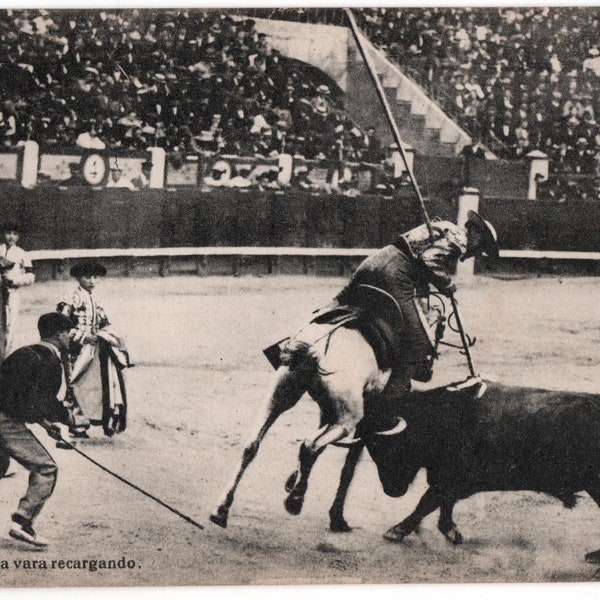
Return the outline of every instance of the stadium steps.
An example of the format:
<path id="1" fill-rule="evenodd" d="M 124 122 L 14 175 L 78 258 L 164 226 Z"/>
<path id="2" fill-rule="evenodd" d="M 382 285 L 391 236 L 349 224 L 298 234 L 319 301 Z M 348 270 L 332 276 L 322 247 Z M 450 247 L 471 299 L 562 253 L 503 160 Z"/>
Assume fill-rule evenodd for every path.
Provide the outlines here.
<path id="1" fill-rule="evenodd" d="M 417 153 L 426 156 L 438 156 L 451 157 L 456 155 L 456 145 L 452 143 L 441 143 L 437 141 L 420 140 L 419 145 L 414 147 Z"/>
<path id="2" fill-rule="evenodd" d="M 396 121 L 403 141 L 413 147 L 418 154 L 433 156 L 453 156 L 458 154 L 464 145 L 470 143 L 470 136 L 450 117 L 410 78 L 403 74 L 401 70 L 376 49 L 363 37 L 364 41 L 383 87 L 392 112 Z M 378 132 L 382 139 L 389 138 L 389 132 L 385 131 L 386 126 L 384 122 Z M 349 104 L 352 100 L 352 91 L 348 90 Z"/>
<path id="3" fill-rule="evenodd" d="M 422 115 L 411 113 L 411 114 L 405 126 L 405 129 L 410 132 L 414 135 L 419 137 L 423 136 L 426 125 L 426 119 L 424 115 Z"/>
<path id="4" fill-rule="evenodd" d="M 393 138 L 388 122 L 382 110 L 366 65 L 348 29 L 344 27 L 305 23 L 293 23 L 267 19 L 255 18 L 256 30 L 267 35 L 269 44 L 286 56 L 311 64 L 320 69 L 340 85 L 345 92 L 345 104 L 347 113 L 354 122 L 363 128 L 374 126 L 378 135 L 384 144 L 390 143 Z M 402 140 L 423 155 L 449 156 L 458 154 L 464 145 L 470 143 L 470 136 L 450 117 L 410 78 L 406 76 L 398 66 L 392 63 L 361 34 L 359 34 L 374 67 L 400 131 Z M 305 45 L 297 42 L 300 38 L 311 42 L 326 37 L 330 45 L 314 45 L 317 49 L 307 54 Z M 344 53 L 339 49 L 345 43 Z"/>
<path id="5" fill-rule="evenodd" d="M 440 128 L 434 127 L 424 127 L 422 134 L 424 141 L 428 142 L 432 142 L 439 143 L 440 141 Z"/>

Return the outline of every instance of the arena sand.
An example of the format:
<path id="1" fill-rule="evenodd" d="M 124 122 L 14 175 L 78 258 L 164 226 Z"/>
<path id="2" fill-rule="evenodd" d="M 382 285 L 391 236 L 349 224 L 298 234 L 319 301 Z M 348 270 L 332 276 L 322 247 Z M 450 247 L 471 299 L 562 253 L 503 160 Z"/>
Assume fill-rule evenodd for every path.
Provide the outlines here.
<path id="1" fill-rule="evenodd" d="M 54 542 L 46 552 L 36 552 L 9 539 L 10 516 L 26 486 L 26 471 L 12 464 L 13 476 L 0 482 L 0 586 L 129 586 L 273 583 L 516 582 L 579 581 L 596 579 L 596 568 L 583 562 L 584 553 L 600 547 L 600 510 L 585 493 L 574 510 L 567 510 L 556 500 L 534 493 L 485 493 L 458 503 L 454 517 L 466 541 L 461 547 L 450 546 L 436 529 L 436 513 L 425 519 L 420 531 L 398 546 L 385 542 L 380 534 L 411 512 L 425 487 L 422 472 L 403 499 L 385 498 L 372 461 L 366 456 L 360 464 L 347 503 L 347 519 L 356 529 L 350 534 L 330 534 L 327 513 L 334 496 L 344 456 L 343 449 L 329 448 L 315 466 L 302 515 L 293 518 L 283 510 L 284 482 L 294 468 L 299 443 L 317 429 L 317 407 L 307 398 L 274 425 L 240 486 L 227 531 L 210 524 L 208 516 L 233 471 L 272 372 L 260 349 L 290 333 L 343 286 L 344 279 L 303 277 L 173 278 L 105 279 L 99 291 L 115 325 L 128 340 L 135 367 L 128 374 L 130 416 L 128 432 L 110 440 L 97 431 L 78 448 L 205 525 L 202 532 L 101 471 L 72 451 L 58 450 L 41 430 L 36 431 L 60 465 L 59 482 L 38 523 L 39 531 Z M 465 327 L 478 340 L 473 352 L 477 370 L 486 377 L 507 383 L 600 393 L 598 366 L 600 359 L 600 278 L 539 278 L 507 280 L 479 277 L 457 292 Z M 35 322 L 73 283 L 55 280 L 24 290 L 23 315 L 17 342 L 24 344 L 36 341 Z M 455 350 L 444 350 L 433 385 L 466 377 L 465 361 Z M 93 570 L 88 561 L 121 561 L 122 568 Z"/>

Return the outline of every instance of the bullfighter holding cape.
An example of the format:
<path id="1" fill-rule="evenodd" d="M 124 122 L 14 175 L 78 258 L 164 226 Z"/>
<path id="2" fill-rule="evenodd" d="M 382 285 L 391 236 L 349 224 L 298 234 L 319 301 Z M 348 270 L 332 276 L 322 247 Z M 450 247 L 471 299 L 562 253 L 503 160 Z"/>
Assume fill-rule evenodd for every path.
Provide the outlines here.
<path id="1" fill-rule="evenodd" d="M 107 437 L 126 429 L 127 403 L 124 370 L 130 366 L 129 357 L 123 341 L 113 330 L 103 306 L 93 292 L 99 277 L 106 275 L 106 268 L 96 261 L 87 260 L 76 264 L 70 269 L 70 274 L 78 280 L 79 285 L 73 292 L 63 297 L 58 303 L 57 310 L 72 320 L 70 355 L 70 401 L 73 405 L 74 423 L 69 430 L 73 437 L 84 438 L 89 437 L 87 431 L 91 425 L 101 425 Z"/>

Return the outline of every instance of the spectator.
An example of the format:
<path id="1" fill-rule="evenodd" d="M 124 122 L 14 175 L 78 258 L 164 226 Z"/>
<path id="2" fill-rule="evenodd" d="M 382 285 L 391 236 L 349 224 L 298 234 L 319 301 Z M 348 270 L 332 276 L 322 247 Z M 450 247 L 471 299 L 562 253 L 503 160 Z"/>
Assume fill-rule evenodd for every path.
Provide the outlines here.
<path id="1" fill-rule="evenodd" d="M 12 222 L 5 222 L 2 227 L 4 243 L 0 245 L 0 263 L 1 280 L 0 291 L 1 295 L 0 308 L 2 312 L 0 323 L 0 363 L 13 349 L 15 332 L 19 322 L 19 314 L 21 301 L 20 288 L 31 285 L 35 280 L 32 263 L 26 251 L 18 245 L 21 231 L 19 224 Z"/>
<path id="2" fill-rule="evenodd" d="M 379 163 L 383 158 L 383 154 L 380 140 L 376 133 L 375 127 L 371 126 L 367 128 L 363 141 L 364 148 L 361 153 L 361 157 L 364 162 L 373 163 Z"/>
<path id="3" fill-rule="evenodd" d="M 82 168 L 80 163 L 71 162 L 69 164 L 70 178 L 60 181 L 60 185 L 63 186 L 73 187 L 78 186 L 85 187 L 89 187 L 89 183 L 83 175 Z"/>
<path id="4" fill-rule="evenodd" d="M 209 189 L 212 188 L 223 187 L 227 186 L 230 178 L 230 167 L 226 162 L 221 160 L 214 163 L 211 169 L 211 172 L 209 176 L 204 177 L 203 182 Z"/>
<path id="5" fill-rule="evenodd" d="M 106 185 L 107 188 L 122 188 L 131 190 L 135 190 L 136 188 L 132 182 L 123 174 L 123 169 L 117 166 L 118 165 L 113 165 L 110 169 L 111 175 Z"/>
<path id="6" fill-rule="evenodd" d="M 106 145 L 98 136 L 96 129 L 93 124 L 90 129 L 79 134 L 76 140 L 76 144 L 80 147 L 84 149 L 102 150 L 106 149 Z"/>
<path id="7" fill-rule="evenodd" d="M 329 101 L 330 91 L 329 86 L 322 84 L 317 87 L 315 96 L 311 99 L 311 103 L 313 110 L 315 114 L 328 116 L 331 112 L 332 108 Z"/>
<path id="8" fill-rule="evenodd" d="M 245 165 L 241 165 L 237 167 L 237 172 L 235 176 L 231 177 L 227 183 L 227 187 L 238 188 L 247 188 L 252 187 L 253 183 L 250 177 L 251 167 Z"/>
<path id="9" fill-rule="evenodd" d="M 131 182 L 136 190 L 147 189 L 150 185 L 150 181 L 151 173 L 153 165 L 150 160 L 143 160 L 140 166 L 141 171 L 138 175 L 132 178 Z"/>
<path id="10" fill-rule="evenodd" d="M 471 143 L 464 146 L 460 153 L 463 156 L 467 159 L 483 159 L 486 157 L 485 150 L 481 143 L 481 139 L 479 135 L 474 135 L 472 138 Z"/>

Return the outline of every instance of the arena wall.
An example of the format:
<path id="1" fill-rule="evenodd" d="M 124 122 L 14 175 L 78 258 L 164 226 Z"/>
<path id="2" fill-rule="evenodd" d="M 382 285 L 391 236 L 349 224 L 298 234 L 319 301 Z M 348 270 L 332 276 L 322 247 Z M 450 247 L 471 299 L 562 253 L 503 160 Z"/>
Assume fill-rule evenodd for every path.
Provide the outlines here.
<path id="1" fill-rule="evenodd" d="M 18 186 L 3 186 L 1 208 L 4 218 L 16 219 L 24 225 L 26 246 L 32 250 L 116 248 L 207 247 L 232 246 L 334 248 L 374 248 L 390 242 L 399 233 L 420 223 L 420 215 L 411 189 L 401 190 L 394 196 L 364 195 L 352 198 L 341 195 L 320 195 L 290 190 L 283 192 L 219 190 L 204 192 L 192 189 L 131 191 L 119 189 L 74 188 L 68 189 L 44 188 L 25 189 Z M 493 222 L 498 232 L 501 248 L 509 250 L 527 249 L 596 252 L 600 235 L 600 204 L 592 202 L 565 203 L 561 204 L 483 197 L 480 202 L 480 212 Z M 434 218 L 455 220 L 456 216 L 456 200 L 427 199 L 428 212 Z"/>
<path id="2" fill-rule="evenodd" d="M 217 190 L 205 193 L 190 189 L 131 192 L 125 190 L 33 188 L 28 190 L 18 186 L 3 186 L 2 206 L 3 217 L 18 220 L 24 227 L 23 244 L 37 255 L 41 277 L 60 277 L 71 259 L 88 252 L 103 252 L 106 259 L 118 264 L 116 274 L 186 272 L 209 273 L 276 272 L 320 272 L 345 274 L 370 249 L 380 247 L 392 241 L 397 234 L 420 224 L 420 216 L 411 189 L 401 190 L 396 197 L 368 195 L 352 198 L 336 195 L 315 195 L 300 191 L 272 192 Z M 600 207 L 597 203 L 559 204 L 482 197 L 479 210 L 496 225 L 502 250 L 544 250 L 578 252 L 598 252 L 597 241 L 600 237 Z M 430 198 L 426 204 L 431 217 L 456 220 L 457 202 Z M 577 271 L 598 273 L 598 261 L 578 260 Z M 550 259 L 530 265 L 538 272 L 554 272 L 556 261 Z M 493 268 L 514 270 L 521 261 L 508 257 Z M 245 258 L 231 254 L 227 257 L 218 248 L 249 248 Z M 328 256 L 320 257 L 310 249 L 331 250 Z M 493 267 L 480 261 L 479 271 Z M 198 248 L 214 248 L 211 252 L 194 252 Z M 281 248 L 294 249 L 298 252 L 279 252 Z M 161 249 L 180 249 L 170 253 Z"/>

